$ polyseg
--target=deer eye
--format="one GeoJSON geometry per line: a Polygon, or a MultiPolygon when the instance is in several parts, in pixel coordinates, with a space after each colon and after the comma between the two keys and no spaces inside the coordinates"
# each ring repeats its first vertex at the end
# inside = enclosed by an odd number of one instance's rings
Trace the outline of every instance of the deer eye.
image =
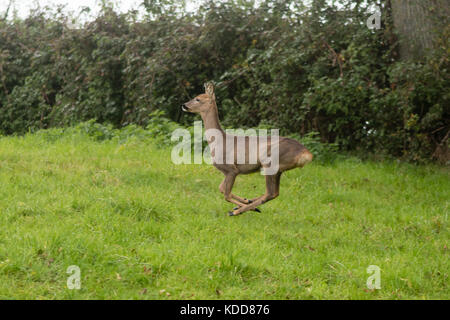
{"type": "Polygon", "coordinates": [[[196,98],[195,100],[198,102],[200,102],[200,99],[196,98]]]}

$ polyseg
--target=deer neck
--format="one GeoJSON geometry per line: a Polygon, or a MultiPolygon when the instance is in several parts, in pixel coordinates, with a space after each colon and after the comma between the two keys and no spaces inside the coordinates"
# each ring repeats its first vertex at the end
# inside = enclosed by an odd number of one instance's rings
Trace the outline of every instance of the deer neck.
{"type": "Polygon", "coordinates": [[[219,121],[217,106],[216,107],[215,101],[210,109],[202,113],[201,114],[202,119],[204,124],[205,130],[214,129],[218,130],[223,133],[224,133],[219,121]]]}

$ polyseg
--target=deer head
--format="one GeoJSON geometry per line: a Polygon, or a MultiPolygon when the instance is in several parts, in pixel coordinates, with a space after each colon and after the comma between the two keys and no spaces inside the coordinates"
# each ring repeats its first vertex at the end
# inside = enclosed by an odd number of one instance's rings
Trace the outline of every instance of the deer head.
{"type": "Polygon", "coordinates": [[[208,111],[209,109],[214,108],[215,104],[215,100],[214,87],[210,81],[204,84],[205,89],[205,93],[197,96],[193,99],[188,102],[184,103],[181,107],[183,111],[187,112],[196,113],[203,113],[208,111]]]}

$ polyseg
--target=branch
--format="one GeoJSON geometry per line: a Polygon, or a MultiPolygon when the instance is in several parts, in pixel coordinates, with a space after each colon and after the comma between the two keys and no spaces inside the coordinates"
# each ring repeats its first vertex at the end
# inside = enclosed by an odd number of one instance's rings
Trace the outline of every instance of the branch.
{"type": "Polygon", "coordinates": [[[7,17],[9,13],[10,8],[14,0],[10,0],[9,2],[3,18],[2,17],[2,21],[6,21],[7,17]]]}
{"type": "Polygon", "coordinates": [[[333,66],[338,62],[340,70],[340,76],[342,79],[343,75],[343,67],[342,63],[343,61],[341,55],[337,53],[336,52],[325,40],[323,40],[325,45],[326,45],[332,54],[333,54],[334,58],[333,62],[333,66]]]}

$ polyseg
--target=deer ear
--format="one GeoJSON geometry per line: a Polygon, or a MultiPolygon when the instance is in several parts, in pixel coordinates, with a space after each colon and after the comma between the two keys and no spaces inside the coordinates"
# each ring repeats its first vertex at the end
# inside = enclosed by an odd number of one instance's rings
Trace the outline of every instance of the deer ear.
{"type": "Polygon", "coordinates": [[[205,89],[205,93],[209,95],[210,97],[215,99],[214,88],[214,86],[212,82],[208,82],[204,84],[205,89]]]}

